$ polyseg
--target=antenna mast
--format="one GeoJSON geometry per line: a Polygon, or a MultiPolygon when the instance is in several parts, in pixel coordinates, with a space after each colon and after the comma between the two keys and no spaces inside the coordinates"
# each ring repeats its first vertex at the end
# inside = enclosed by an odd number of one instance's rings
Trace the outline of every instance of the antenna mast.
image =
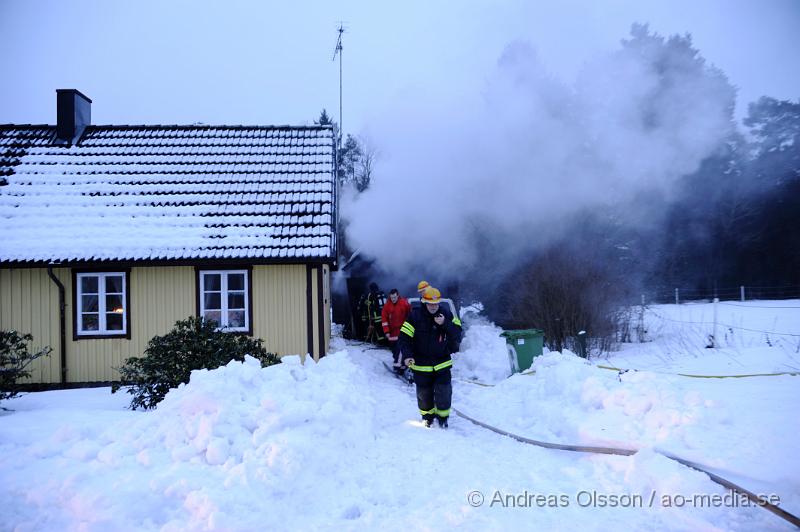
{"type": "Polygon", "coordinates": [[[345,31],[345,29],[342,22],[340,20],[339,26],[337,30],[339,35],[338,36],[337,42],[332,59],[334,62],[338,53],[339,59],[339,132],[337,141],[340,148],[341,146],[343,126],[342,119],[342,52],[343,49],[342,44],[342,35],[345,31]]]}

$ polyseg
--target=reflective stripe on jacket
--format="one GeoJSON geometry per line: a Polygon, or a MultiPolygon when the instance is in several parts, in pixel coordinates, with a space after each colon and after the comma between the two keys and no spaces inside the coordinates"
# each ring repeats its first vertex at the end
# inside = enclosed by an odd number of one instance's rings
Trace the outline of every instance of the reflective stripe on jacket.
{"type": "Polygon", "coordinates": [[[390,298],[387,300],[382,309],[382,326],[384,333],[393,336],[399,336],[401,327],[410,313],[411,308],[408,302],[405,298],[399,297],[397,303],[392,303],[390,298]]]}
{"type": "Polygon", "coordinates": [[[414,308],[400,329],[400,347],[403,359],[411,358],[415,360],[414,370],[423,372],[444,370],[452,366],[451,354],[457,350],[461,336],[461,328],[459,319],[454,317],[448,309],[440,306],[435,315],[431,314],[424,305],[418,308],[414,308]],[[442,313],[444,321],[441,326],[435,323],[434,316],[442,313]]]}

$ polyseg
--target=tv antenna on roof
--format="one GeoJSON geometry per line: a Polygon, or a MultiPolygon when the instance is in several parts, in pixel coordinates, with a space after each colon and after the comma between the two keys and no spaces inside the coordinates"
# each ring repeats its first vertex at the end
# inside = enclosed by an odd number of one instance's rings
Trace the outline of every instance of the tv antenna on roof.
{"type": "Polygon", "coordinates": [[[339,132],[337,142],[341,148],[341,144],[343,127],[342,122],[342,49],[343,51],[342,42],[342,34],[346,31],[341,20],[337,29],[338,33],[338,37],[332,60],[335,61],[338,53],[339,61],[339,132]]]}

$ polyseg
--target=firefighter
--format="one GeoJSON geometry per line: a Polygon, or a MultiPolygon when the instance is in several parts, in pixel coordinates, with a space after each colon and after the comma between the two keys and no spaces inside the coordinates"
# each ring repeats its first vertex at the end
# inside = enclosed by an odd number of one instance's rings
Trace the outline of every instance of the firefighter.
{"type": "Polygon", "coordinates": [[[423,280],[418,283],[417,288],[418,295],[421,300],[423,296],[425,291],[430,285],[427,281],[423,280]]]}
{"type": "Polygon", "coordinates": [[[364,299],[362,314],[362,320],[366,321],[367,327],[366,341],[377,343],[384,340],[381,315],[382,309],[386,301],[385,294],[379,290],[378,284],[372,282],[369,286],[370,290],[364,299]]]}
{"type": "Polygon", "coordinates": [[[418,301],[413,303],[412,308],[417,308],[418,306],[422,306],[422,300],[425,290],[431,285],[427,281],[423,280],[417,284],[418,301]]]}
{"type": "Polygon", "coordinates": [[[389,299],[383,307],[381,315],[383,332],[388,339],[391,349],[393,357],[393,367],[396,373],[402,374],[406,369],[401,360],[399,346],[399,336],[401,327],[410,313],[411,308],[407,300],[399,295],[399,291],[394,287],[389,294],[389,299]]]}
{"type": "Polygon", "coordinates": [[[401,355],[406,365],[412,369],[416,386],[418,407],[426,427],[430,427],[435,418],[441,427],[447,428],[452,396],[451,371],[452,363],[451,354],[457,351],[462,332],[460,320],[447,309],[439,304],[441,300],[440,291],[433,287],[427,287],[421,299],[422,305],[414,308],[401,328],[400,341],[401,355]]]}

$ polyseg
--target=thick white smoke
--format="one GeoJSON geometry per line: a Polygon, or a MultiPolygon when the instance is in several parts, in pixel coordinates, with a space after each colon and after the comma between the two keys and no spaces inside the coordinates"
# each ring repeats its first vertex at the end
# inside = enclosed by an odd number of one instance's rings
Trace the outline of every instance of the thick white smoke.
{"type": "Polygon", "coordinates": [[[491,244],[500,263],[514,260],[522,253],[562,236],[564,221],[582,210],[624,205],[643,192],[668,194],[679,177],[695,170],[703,159],[713,153],[732,130],[731,116],[735,93],[722,74],[706,66],[684,38],[663,39],[648,33],[646,27],[634,27],[635,46],[624,46],[616,53],[590,59],[572,85],[553,78],[541,65],[533,47],[523,42],[508,45],[484,88],[463,87],[461,93],[436,101],[420,93],[398,103],[397,114],[371,128],[371,137],[383,153],[370,189],[356,198],[344,198],[342,212],[349,223],[348,237],[352,246],[377,259],[383,267],[399,273],[422,264],[431,275],[455,278],[454,272],[477,268],[478,246],[491,244]]]}

